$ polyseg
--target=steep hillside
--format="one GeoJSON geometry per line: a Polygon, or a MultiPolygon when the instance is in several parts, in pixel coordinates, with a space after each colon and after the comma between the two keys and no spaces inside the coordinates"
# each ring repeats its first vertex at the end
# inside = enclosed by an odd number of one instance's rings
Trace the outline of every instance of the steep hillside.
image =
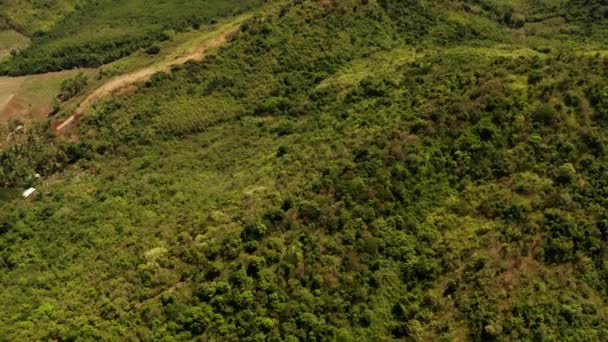
{"type": "Polygon", "coordinates": [[[109,98],[86,112],[76,130],[67,136],[55,136],[44,126],[11,136],[16,142],[0,153],[0,179],[5,190],[37,186],[34,198],[7,200],[15,191],[0,193],[0,340],[287,341],[435,341],[494,340],[603,341],[608,339],[608,270],[605,262],[608,245],[607,178],[608,56],[605,18],[596,14],[603,1],[345,1],[291,1],[271,15],[249,19],[224,47],[200,63],[191,62],[156,75],[128,96],[109,98]]]}

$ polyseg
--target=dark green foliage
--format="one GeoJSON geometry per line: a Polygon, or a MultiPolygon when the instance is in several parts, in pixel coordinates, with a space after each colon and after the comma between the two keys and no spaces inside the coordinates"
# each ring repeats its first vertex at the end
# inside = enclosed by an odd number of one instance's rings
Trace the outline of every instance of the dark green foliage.
{"type": "Polygon", "coordinates": [[[59,99],[63,101],[66,101],[83,92],[86,87],[88,83],[88,77],[83,73],[78,73],[74,78],[70,78],[63,81],[60,86],[60,90],[59,99]]]}
{"type": "Polygon", "coordinates": [[[540,123],[545,125],[549,125],[554,124],[557,120],[557,114],[555,110],[551,106],[547,104],[541,104],[532,114],[532,118],[534,122],[540,123]]]}
{"type": "Polygon", "coordinates": [[[156,54],[160,53],[160,47],[157,45],[153,45],[146,49],[146,53],[150,55],[158,55],[156,54]]]}

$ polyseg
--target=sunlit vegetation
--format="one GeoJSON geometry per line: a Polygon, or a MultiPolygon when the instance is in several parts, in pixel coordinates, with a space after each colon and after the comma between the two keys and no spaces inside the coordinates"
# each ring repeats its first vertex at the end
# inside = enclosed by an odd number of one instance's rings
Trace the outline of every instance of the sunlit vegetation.
{"type": "Polygon", "coordinates": [[[60,85],[60,93],[58,96],[59,100],[66,101],[77,95],[81,94],[85,89],[89,81],[87,77],[82,71],[72,78],[68,78],[62,81],[60,85]]]}
{"type": "Polygon", "coordinates": [[[0,29],[2,24],[10,26],[24,34],[31,35],[37,32],[44,32],[49,30],[57,23],[89,0],[0,0],[0,29]]]}
{"type": "Polygon", "coordinates": [[[494,341],[547,340],[603,341],[608,339],[608,269],[605,261],[608,244],[608,136],[608,61],[602,53],[584,54],[585,49],[606,47],[608,36],[582,34],[607,24],[602,17],[579,21],[604,3],[541,1],[460,1],[342,1],[292,1],[271,15],[248,20],[226,46],[200,63],[190,63],[156,75],[134,94],[107,100],[87,112],[73,137],[56,137],[43,127],[22,133],[20,144],[12,144],[0,154],[0,179],[7,190],[35,185],[40,191],[30,200],[3,201],[0,219],[0,327],[6,340],[281,341],[442,341],[465,340],[494,341]],[[565,17],[577,31],[527,36],[520,31],[545,12],[565,17]]]}
{"type": "MultiPolygon", "coordinates": [[[[93,85],[98,73],[95,69],[79,69],[67,71],[20,77],[0,77],[0,121],[5,122],[14,119],[28,122],[31,121],[45,120],[52,111],[54,103],[56,103],[61,90],[61,83],[67,79],[73,78],[79,73],[83,72],[93,85]]],[[[0,135],[0,146],[2,146],[2,139],[0,135]]],[[[70,105],[66,103],[66,107],[70,105]]]]}
{"type": "Polygon", "coordinates": [[[232,16],[257,7],[265,1],[259,0],[220,0],[200,1],[178,0],[167,1],[161,0],[129,0],[125,1],[100,0],[87,2],[65,19],[54,26],[47,32],[40,32],[34,35],[31,47],[0,66],[0,74],[19,75],[71,69],[79,67],[98,67],[126,56],[141,49],[149,49],[159,42],[172,39],[176,32],[199,29],[203,26],[212,24],[222,17],[232,16]],[[144,9],[146,15],[133,15],[144,9]]]}
{"type": "Polygon", "coordinates": [[[22,49],[27,47],[29,43],[29,39],[25,36],[13,30],[0,30],[0,62],[6,59],[15,54],[22,49]]]}

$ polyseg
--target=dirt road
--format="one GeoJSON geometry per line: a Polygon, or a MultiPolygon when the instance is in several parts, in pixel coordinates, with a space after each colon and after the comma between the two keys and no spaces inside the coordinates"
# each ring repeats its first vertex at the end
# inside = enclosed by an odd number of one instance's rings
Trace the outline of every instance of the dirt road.
{"type": "Polygon", "coordinates": [[[14,97],[14,94],[10,94],[7,98],[4,99],[0,99],[0,112],[7,106],[14,97]]]}
{"type": "Polygon", "coordinates": [[[119,76],[110,80],[98,88],[85,98],[71,116],[54,129],[59,133],[77,121],[76,119],[84,114],[87,109],[98,100],[111,94],[144,81],[148,80],[155,74],[159,72],[168,72],[173,66],[182,65],[189,61],[202,61],[205,57],[207,51],[220,46],[224,44],[229,36],[236,32],[241,26],[237,24],[219,32],[217,36],[204,42],[203,45],[192,50],[182,56],[147,67],[134,72],[119,76]]]}

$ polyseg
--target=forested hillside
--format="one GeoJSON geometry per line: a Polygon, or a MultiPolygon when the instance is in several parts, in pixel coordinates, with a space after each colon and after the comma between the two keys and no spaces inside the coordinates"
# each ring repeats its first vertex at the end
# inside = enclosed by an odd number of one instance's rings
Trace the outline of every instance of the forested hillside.
{"type": "Polygon", "coordinates": [[[286,2],[271,14],[249,19],[226,45],[200,63],[190,63],[156,75],[133,94],[108,99],[86,113],[76,130],[66,137],[52,134],[47,123],[24,133],[0,153],[0,185],[7,189],[37,186],[34,198],[0,201],[0,340],[117,341],[402,341],[604,341],[608,339],[608,202],[608,81],[607,1],[532,1],[311,0],[286,2]]]}

